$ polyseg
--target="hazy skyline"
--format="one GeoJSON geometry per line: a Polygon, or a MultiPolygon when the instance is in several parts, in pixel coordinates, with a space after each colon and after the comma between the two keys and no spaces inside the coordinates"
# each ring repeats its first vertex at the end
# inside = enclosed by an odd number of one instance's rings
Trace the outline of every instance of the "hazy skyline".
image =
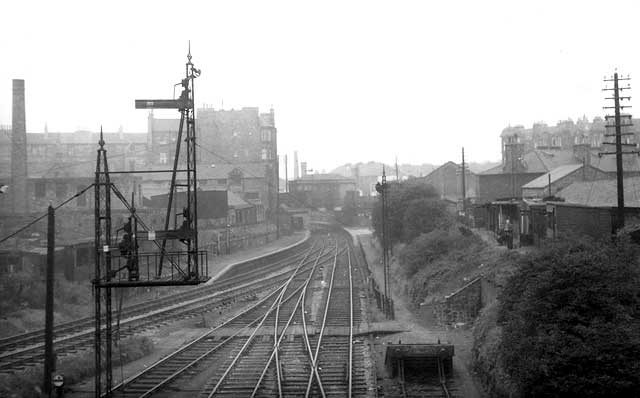
{"type": "MultiPolygon", "coordinates": [[[[147,112],[133,109],[135,98],[170,98],[185,68],[187,41],[191,40],[193,61],[203,74],[196,82],[196,105],[227,109],[258,105],[263,112],[274,106],[281,156],[299,150],[300,159],[316,170],[329,170],[343,163],[374,160],[392,163],[397,155],[399,163],[440,163],[459,160],[460,146],[465,146],[468,162],[500,159],[499,133],[509,124],[530,126],[538,120],[553,124],[562,119],[604,115],[603,76],[618,71],[639,79],[640,59],[635,50],[635,19],[639,7],[632,1],[519,2],[467,1],[433,3],[400,1],[298,2],[189,2],[191,13],[176,2],[69,2],[21,1],[3,5],[4,20],[0,28],[0,46],[3,56],[0,71],[0,124],[11,124],[11,79],[24,78],[26,87],[27,132],[42,132],[46,122],[50,131],[98,130],[101,124],[106,131],[145,132],[147,112]]],[[[177,112],[156,112],[161,117],[178,117],[177,112]]]]}

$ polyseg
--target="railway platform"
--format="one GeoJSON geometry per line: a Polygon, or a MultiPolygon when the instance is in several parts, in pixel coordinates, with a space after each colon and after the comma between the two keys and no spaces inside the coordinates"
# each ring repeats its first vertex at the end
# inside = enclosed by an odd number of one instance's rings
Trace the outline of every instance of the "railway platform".
{"type": "Polygon", "coordinates": [[[233,254],[209,258],[208,270],[211,277],[206,283],[206,285],[211,285],[226,273],[239,264],[257,260],[263,257],[274,255],[280,252],[285,251],[309,239],[310,235],[310,231],[306,230],[305,231],[297,232],[289,236],[282,237],[265,245],[248,249],[233,254]]]}

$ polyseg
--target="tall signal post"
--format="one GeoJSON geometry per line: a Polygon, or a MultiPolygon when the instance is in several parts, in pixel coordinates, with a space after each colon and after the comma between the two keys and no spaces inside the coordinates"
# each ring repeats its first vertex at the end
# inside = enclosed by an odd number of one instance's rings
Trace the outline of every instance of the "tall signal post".
{"type": "Polygon", "coordinates": [[[387,215],[388,197],[387,199],[388,189],[388,185],[386,179],[386,174],[384,164],[383,166],[381,182],[377,183],[375,188],[381,197],[382,238],[383,266],[384,292],[384,296],[382,301],[383,305],[383,311],[388,319],[394,319],[393,301],[391,297],[389,266],[389,245],[390,237],[388,236],[387,215]]]}
{"type": "Polygon", "coordinates": [[[615,151],[609,152],[600,152],[599,156],[612,154],[616,154],[617,194],[617,216],[616,229],[623,228],[625,223],[624,208],[625,208],[624,193],[623,154],[640,154],[638,150],[623,151],[622,147],[636,147],[636,143],[622,142],[622,136],[631,136],[635,135],[626,128],[633,126],[631,122],[631,115],[623,112],[624,108],[631,108],[631,105],[620,105],[621,101],[625,100],[630,101],[631,97],[619,95],[622,91],[630,89],[630,83],[625,87],[620,87],[620,81],[629,81],[631,77],[620,77],[616,71],[611,78],[604,77],[605,84],[613,81],[613,88],[604,87],[603,91],[613,91],[613,96],[604,98],[615,102],[613,106],[605,106],[604,109],[614,109],[614,115],[606,115],[605,117],[607,130],[614,129],[614,133],[606,133],[605,136],[610,137],[615,137],[615,142],[603,142],[607,145],[615,145],[615,151]]]}
{"type": "Polygon", "coordinates": [[[197,203],[196,147],[194,101],[194,80],[201,72],[193,66],[189,45],[184,79],[178,84],[183,88],[179,98],[155,100],[135,100],[136,109],[177,109],[181,115],[172,170],[109,171],[106,144],[101,130],[95,173],[95,275],[93,282],[95,302],[95,330],[94,334],[95,376],[95,397],[111,397],[113,380],[112,373],[112,288],[152,286],[179,286],[200,284],[207,280],[207,252],[198,250],[197,203]],[[171,175],[171,179],[164,230],[155,231],[150,229],[136,212],[133,192],[130,203],[109,176],[116,174],[143,174],[163,173],[171,175]],[[130,213],[128,219],[122,227],[114,231],[111,214],[111,197],[113,193],[130,213]],[[171,209],[178,198],[174,198],[177,187],[181,187],[185,195],[181,204],[183,221],[180,226],[170,230],[171,209]],[[186,142],[186,157],[185,168],[179,169],[182,139],[186,142]],[[166,250],[167,239],[184,244],[184,249],[166,250]],[[160,251],[141,251],[139,242],[145,240],[160,251]],[[122,231],[122,240],[112,239],[113,233],[117,236],[122,231]],[[170,264],[170,271],[163,270],[164,261],[170,264]],[[102,367],[103,344],[105,357],[105,370],[102,367]],[[103,389],[101,377],[103,370],[105,374],[105,384],[103,389]],[[102,336],[102,320],[104,316],[104,340],[102,336]],[[104,314],[101,307],[103,299],[105,303],[104,314]]]}

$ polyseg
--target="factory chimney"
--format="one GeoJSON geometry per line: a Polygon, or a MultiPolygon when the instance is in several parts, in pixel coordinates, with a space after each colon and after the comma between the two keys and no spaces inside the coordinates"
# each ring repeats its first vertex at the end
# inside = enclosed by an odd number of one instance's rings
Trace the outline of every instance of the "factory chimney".
{"type": "Polygon", "coordinates": [[[293,164],[294,170],[294,180],[298,180],[299,178],[299,171],[298,156],[298,152],[296,151],[294,151],[294,166],[293,164]]]}
{"type": "Polygon", "coordinates": [[[15,213],[25,213],[29,211],[27,193],[27,147],[25,105],[25,87],[23,79],[13,79],[12,113],[11,157],[11,181],[9,189],[11,193],[12,211],[15,213]]]}

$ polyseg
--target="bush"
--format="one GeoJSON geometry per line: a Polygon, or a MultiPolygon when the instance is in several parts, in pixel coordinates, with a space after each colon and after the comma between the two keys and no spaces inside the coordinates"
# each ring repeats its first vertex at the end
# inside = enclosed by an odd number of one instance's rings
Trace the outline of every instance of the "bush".
{"type": "MultiPolygon", "coordinates": [[[[418,216],[421,221],[428,220],[428,225],[441,225],[442,223],[436,220],[430,220],[430,217],[434,217],[441,214],[440,208],[433,203],[440,203],[438,192],[430,185],[412,182],[397,183],[396,182],[388,183],[387,194],[387,229],[391,244],[399,243],[409,235],[413,237],[417,236],[422,232],[429,232],[430,229],[421,229],[418,222],[413,223],[409,234],[406,233],[406,213],[410,206],[414,217],[418,216]]],[[[382,239],[382,202],[380,198],[375,204],[372,213],[372,223],[376,237],[382,239]]]]}
{"type": "MultiPolygon", "coordinates": [[[[22,308],[39,309],[44,309],[46,297],[46,284],[42,276],[25,272],[18,273],[9,275],[4,283],[0,287],[0,316],[6,316],[22,308]]],[[[90,282],[80,283],[70,282],[57,273],[54,285],[54,298],[55,310],[75,317],[87,315],[92,301],[90,282]],[[69,304],[84,307],[87,311],[82,311],[79,315],[69,304]]]]}
{"type": "Polygon", "coordinates": [[[435,199],[413,199],[405,204],[405,210],[403,216],[403,241],[409,242],[423,233],[429,233],[437,229],[444,229],[454,221],[453,216],[448,213],[445,203],[443,201],[435,199]]]}
{"type": "MultiPolygon", "coordinates": [[[[37,366],[20,373],[0,376],[0,397],[40,397],[43,375],[43,366],[37,366]]],[[[78,383],[84,379],[93,375],[95,367],[93,351],[86,350],[76,355],[64,357],[58,360],[56,374],[64,374],[66,386],[78,383]]],[[[152,341],[149,337],[144,336],[140,337],[132,337],[122,340],[119,347],[113,345],[113,367],[139,359],[151,353],[155,349],[152,341]]]]}
{"type": "Polygon", "coordinates": [[[446,256],[454,257],[461,250],[468,249],[475,245],[482,245],[481,239],[474,235],[468,236],[461,234],[459,230],[453,229],[437,229],[419,236],[410,243],[400,252],[399,256],[400,264],[409,278],[417,273],[420,269],[437,260],[446,256]]]}
{"type": "Polygon", "coordinates": [[[637,396],[640,388],[640,273],[637,261],[638,250],[627,242],[610,243],[598,242],[570,243],[556,244],[538,253],[527,256],[514,275],[508,281],[499,299],[498,323],[503,331],[500,350],[506,371],[516,383],[523,397],[555,396],[572,397],[616,397],[637,396]]]}

